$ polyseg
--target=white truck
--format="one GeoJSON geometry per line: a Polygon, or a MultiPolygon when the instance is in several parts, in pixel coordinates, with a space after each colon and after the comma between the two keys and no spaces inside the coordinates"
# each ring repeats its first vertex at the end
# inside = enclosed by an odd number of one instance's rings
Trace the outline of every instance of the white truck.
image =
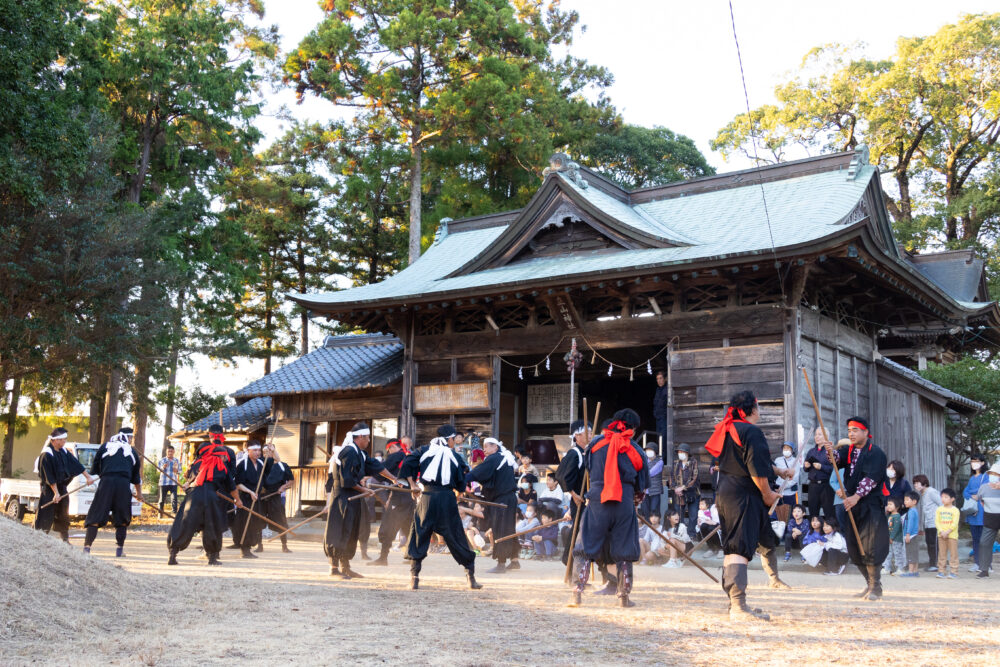
{"type": "MultiPolygon", "coordinates": [[[[26,512],[37,512],[40,498],[40,485],[38,479],[19,479],[5,478],[0,480],[0,506],[8,517],[20,521],[26,512]]],[[[82,517],[86,515],[92,503],[97,484],[95,476],[95,483],[91,486],[69,495],[69,513],[72,518],[82,517]]],[[[64,446],[76,455],[82,465],[89,470],[100,445],[87,443],[68,443],[64,446]]],[[[72,491],[78,487],[86,485],[86,478],[81,474],[67,485],[68,491],[72,491]]],[[[141,514],[142,505],[138,500],[132,499],[132,514],[135,518],[141,514]]]]}

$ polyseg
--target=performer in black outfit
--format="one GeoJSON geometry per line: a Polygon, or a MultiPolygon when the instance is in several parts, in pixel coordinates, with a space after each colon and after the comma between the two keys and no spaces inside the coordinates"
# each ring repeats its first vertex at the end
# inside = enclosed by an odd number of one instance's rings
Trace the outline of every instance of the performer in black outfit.
{"type": "MultiPolygon", "coordinates": [[[[762,430],[755,425],[760,416],[756,398],[752,392],[744,391],[733,395],[725,417],[716,427],[706,446],[708,452],[719,459],[719,481],[716,499],[721,528],[721,540],[725,554],[722,584],[730,599],[729,618],[769,620],[769,616],[759,609],[752,609],[746,604],[747,566],[755,551],[760,552],[762,564],[774,588],[789,588],[778,578],[776,552],[779,542],[771,527],[767,509],[779,498],[771,487],[778,474],[773,465],[768,444],[762,430]]],[[[792,470],[784,470],[781,475],[790,475],[792,470]]]]}
{"type": "Polygon", "coordinates": [[[431,441],[430,445],[419,448],[405,458],[399,474],[407,479],[411,488],[417,488],[415,479],[419,474],[422,490],[418,499],[408,540],[406,559],[411,560],[411,588],[416,591],[419,586],[419,574],[434,532],[441,535],[454,559],[467,570],[467,576],[470,588],[481,589],[475,578],[474,564],[475,554],[469,547],[458,510],[455,493],[466,490],[465,476],[467,471],[452,448],[456,431],[449,423],[438,428],[438,436],[431,441]]]}
{"type": "Polygon", "coordinates": [[[583,514],[580,528],[582,551],[577,572],[577,584],[570,606],[578,606],[589,576],[591,562],[599,560],[606,546],[611,560],[616,563],[618,574],[618,596],[622,607],[635,606],[629,598],[633,581],[632,565],[641,555],[638,536],[636,509],[649,485],[649,474],[644,452],[632,438],[641,421],[632,409],[623,409],[615,413],[607,429],[590,443],[585,456],[585,464],[590,476],[590,488],[585,495],[588,502],[587,511],[583,514]]]}
{"type": "Polygon", "coordinates": [[[884,452],[873,443],[867,419],[857,416],[847,420],[849,445],[836,448],[829,442],[823,443],[825,450],[834,454],[838,467],[846,471],[843,477],[845,495],[843,508],[852,512],[864,551],[864,557],[859,549],[858,541],[850,524],[840,527],[847,543],[849,556],[865,578],[867,584],[866,589],[854,597],[875,601],[881,599],[883,593],[880,578],[882,565],[888,554],[890,546],[887,519],[885,512],[887,458],[884,452]]]}
{"type": "MultiPolygon", "coordinates": [[[[380,544],[380,554],[378,558],[367,565],[375,566],[388,566],[388,554],[399,532],[407,529],[412,522],[415,502],[411,494],[405,493],[382,491],[377,494],[384,506],[382,518],[378,533],[378,537],[380,544]]],[[[387,455],[383,463],[386,470],[398,478],[401,466],[405,458],[409,453],[404,447],[404,443],[399,440],[392,440],[387,443],[386,448],[387,455]]],[[[407,485],[405,481],[399,478],[398,483],[402,486],[407,485]]]]}
{"type": "Polygon", "coordinates": [[[375,493],[361,484],[364,477],[379,474],[395,482],[397,478],[385,471],[382,462],[367,455],[366,451],[370,442],[370,428],[363,422],[357,422],[346,435],[342,444],[335,448],[330,460],[328,477],[326,485],[329,511],[324,539],[324,552],[331,561],[330,575],[347,579],[363,577],[351,569],[349,562],[356,553],[360,526],[363,498],[348,500],[353,496],[360,493],[370,497],[375,493]]]}
{"type": "MultiPolygon", "coordinates": [[[[584,479],[584,451],[588,444],[586,435],[587,431],[587,424],[582,420],[575,420],[570,427],[572,440],[571,445],[561,460],[555,474],[557,482],[564,493],[570,494],[572,500],[569,506],[571,520],[575,521],[583,502],[582,498],[584,479]]],[[[561,561],[566,564],[572,552],[572,546],[567,538],[566,545],[561,561]]]]}
{"type": "Polygon", "coordinates": [[[243,558],[257,558],[250,549],[260,541],[264,523],[261,519],[250,514],[248,509],[258,497],[257,486],[263,487],[262,476],[266,479],[272,468],[272,459],[268,458],[263,463],[260,459],[262,448],[258,441],[252,440],[247,443],[247,456],[236,465],[235,474],[235,482],[240,494],[241,502],[245,509],[239,509],[232,530],[234,542],[239,543],[243,558]]]}
{"type": "Polygon", "coordinates": [[[85,477],[88,487],[94,480],[75,456],[64,448],[69,433],[62,427],[53,430],[47,438],[39,456],[35,462],[34,470],[40,477],[40,491],[39,506],[34,523],[34,528],[48,533],[53,527],[65,542],[69,541],[68,531],[70,526],[68,488],[69,482],[82,473],[85,477]],[[46,507],[42,508],[58,496],[60,500],[46,507]]]}
{"type": "Polygon", "coordinates": [[[198,457],[189,469],[190,483],[186,486],[185,499],[176,516],[168,534],[167,543],[169,554],[168,565],[177,565],[177,553],[187,548],[195,534],[200,531],[202,535],[202,544],[207,555],[209,565],[218,565],[226,522],[225,510],[219,502],[218,492],[231,495],[239,508],[242,504],[234,480],[233,472],[229,466],[229,455],[225,447],[207,442],[200,443],[197,452],[198,457]]]}
{"type": "MultiPolygon", "coordinates": [[[[466,486],[475,480],[483,487],[483,500],[505,505],[505,508],[485,507],[486,517],[495,541],[514,533],[517,519],[517,484],[515,476],[517,464],[515,457],[499,440],[489,437],[483,440],[484,459],[478,466],[467,473],[465,478],[466,486]]],[[[519,544],[517,538],[494,544],[492,556],[498,563],[487,573],[502,573],[508,570],[507,560],[511,561],[509,569],[516,569],[520,567],[518,561],[519,544]]]]}
{"type": "Polygon", "coordinates": [[[85,521],[86,533],[84,551],[90,554],[91,547],[96,538],[99,528],[107,524],[110,519],[116,529],[117,557],[124,557],[123,547],[132,517],[131,501],[133,493],[130,485],[134,485],[136,498],[142,501],[140,456],[131,445],[133,429],[124,427],[97,451],[89,473],[101,477],[85,521]]]}
{"type": "MultiPolygon", "coordinates": [[[[294,475],[286,464],[280,461],[280,457],[274,445],[265,445],[265,457],[271,459],[270,471],[265,478],[261,490],[260,498],[257,505],[260,513],[278,525],[288,528],[285,506],[285,502],[281,494],[294,483],[294,475]]],[[[281,535],[282,552],[291,553],[287,545],[287,536],[281,535]]],[[[256,552],[264,551],[259,536],[256,552]]]]}

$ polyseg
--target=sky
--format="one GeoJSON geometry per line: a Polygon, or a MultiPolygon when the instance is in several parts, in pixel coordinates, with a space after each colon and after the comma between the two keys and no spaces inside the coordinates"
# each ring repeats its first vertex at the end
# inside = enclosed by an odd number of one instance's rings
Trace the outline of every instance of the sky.
{"type": "MultiPolygon", "coordinates": [[[[692,138],[717,171],[731,171],[752,166],[744,161],[725,162],[721,155],[711,151],[708,144],[718,130],[747,108],[728,3],[718,0],[697,2],[666,0],[562,0],[562,9],[578,11],[585,29],[578,33],[570,52],[609,69],[616,79],[607,93],[626,122],[646,126],[661,125],[692,138]]],[[[965,14],[997,11],[997,0],[914,1],[882,0],[843,0],[835,3],[775,0],[732,0],[749,105],[753,108],[774,101],[773,90],[796,70],[811,47],[832,43],[863,43],[870,57],[887,57],[893,52],[897,37],[928,35],[965,14]]],[[[224,366],[199,357],[192,366],[179,371],[179,387],[189,390],[199,384],[208,392],[231,393],[263,374],[263,362],[247,360],[224,366]]],[[[312,98],[299,105],[291,91],[279,90],[268,94],[265,115],[257,123],[269,142],[287,130],[286,112],[300,120],[326,122],[340,113],[326,101],[312,98]]],[[[316,0],[265,0],[265,23],[278,25],[284,52],[294,48],[324,16],[316,0]]],[[[155,446],[163,437],[162,425],[151,425],[146,441],[155,446]]],[[[314,346],[322,340],[318,330],[310,333],[314,346]]]]}

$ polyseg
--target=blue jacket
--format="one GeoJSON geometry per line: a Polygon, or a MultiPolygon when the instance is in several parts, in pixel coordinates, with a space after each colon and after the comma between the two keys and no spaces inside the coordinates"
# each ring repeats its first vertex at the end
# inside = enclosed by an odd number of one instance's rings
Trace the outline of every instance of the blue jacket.
{"type": "Polygon", "coordinates": [[[903,532],[904,536],[908,535],[915,536],[920,532],[920,519],[917,507],[909,508],[903,516],[903,532]]]}
{"type": "MultiPolygon", "coordinates": [[[[963,491],[963,495],[967,503],[972,502],[971,496],[978,493],[981,485],[989,482],[987,473],[983,473],[972,476],[969,480],[963,491]]],[[[971,526],[982,526],[984,522],[984,511],[982,503],[977,503],[978,507],[976,514],[967,516],[967,523],[971,526]]]]}

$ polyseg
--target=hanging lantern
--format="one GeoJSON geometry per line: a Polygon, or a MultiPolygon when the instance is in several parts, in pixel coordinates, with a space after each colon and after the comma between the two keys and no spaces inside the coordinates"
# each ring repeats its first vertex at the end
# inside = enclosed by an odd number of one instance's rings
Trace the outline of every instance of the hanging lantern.
{"type": "Polygon", "coordinates": [[[523,380],[523,367],[519,367],[518,372],[518,378],[521,380],[523,380]]]}
{"type": "Polygon", "coordinates": [[[652,370],[650,360],[647,360],[646,365],[647,374],[652,375],[652,370]]]}
{"type": "Polygon", "coordinates": [[[608,377],[610,377],[612,376],[613,366],[612,364],[609,364],[608,372],[607,373],[608,377]]]}

